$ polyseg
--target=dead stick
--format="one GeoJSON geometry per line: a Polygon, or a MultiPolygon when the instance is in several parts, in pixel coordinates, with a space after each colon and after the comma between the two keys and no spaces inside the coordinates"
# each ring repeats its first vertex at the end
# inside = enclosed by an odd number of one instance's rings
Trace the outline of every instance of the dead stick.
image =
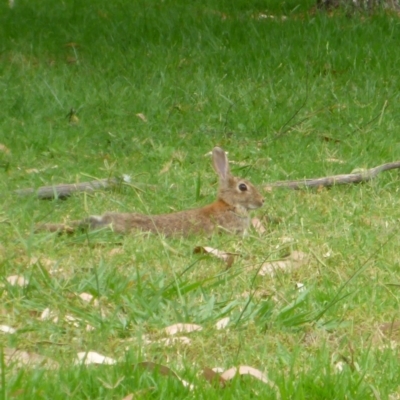
{"type": "Polygon", "coordinates": [[[400,160],[395,162],[388,163],[357,173],[336,175],[318,178],[298,180],[280,181],[268,184],[265,188],[267,191],[277,187],[281,187],[293,189],[300,189],[306,187],[329,187],[337,185],[366,182],[371,180],[377,176],[381,172],[393,169],[400,168],[400,160]]]}
{"type": "Polygon", "coordinates": [[[88,182],[84,182],[75,184],[63,184],[47,186],[40,187],[36,189],[32,188],[16,190],[17,191],[13,192],[20,196],[26,196],[36,194],[39,199],[66,198],[72,194],[76,192],[91,192],[102,189],[108,189],[115,186],[124,180],[117,178],[111,178],[107,179],[96,180],[88,182]]]}

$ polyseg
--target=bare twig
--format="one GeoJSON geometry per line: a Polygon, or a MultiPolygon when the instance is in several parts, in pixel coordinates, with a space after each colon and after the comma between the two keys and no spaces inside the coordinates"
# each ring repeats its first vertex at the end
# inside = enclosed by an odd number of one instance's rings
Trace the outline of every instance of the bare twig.
{"type": "Polygon", "coordinates": [[[361,183],[369,181],[376,177],[381,172],[393,169],[400,168],[400,160],[395,162],[388,163],[372,168],[368,169],[359,173],[343,174],[311,179],[280,181],[268,184],[264,189],[269,190],[279,187],[294,189],[299,189],[307,187],[328,187],[336,185],[361,183]]]}
{"type": "Polygon", "coordinates": [[[20,196],[26,196],[36,194],[39,199],[48,199],[59,198],[61,199],[66,198],[76,192],[92,192],[97,190],[108,189],[116,186],[121,183],[124,179],[116,178],[111,178],[107,179],[95,180],[89,182],[85,182],[74,184],[63,184],[47,186],[40,187],[36,189],[32,188],[16,190],[14,193],[20,196]]]}

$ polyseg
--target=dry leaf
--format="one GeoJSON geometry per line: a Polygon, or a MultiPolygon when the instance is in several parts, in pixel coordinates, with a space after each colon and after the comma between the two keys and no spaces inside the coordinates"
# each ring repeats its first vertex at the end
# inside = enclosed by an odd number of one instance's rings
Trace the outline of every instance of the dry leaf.
{"type": "Polygon", "coordinates": [[[126,400],[141,399],[145,398],[144,395],[150,392],[155,390],[155,387],[147,387],[149,388],[140,389],[136,391],[133,393],[131,393],[124,397],[122,400],[126,400]]]}
{"type": "Polygon", "coordinates": [[[142,362],[135,365],[137,367],[147,369],[151,371],[155,370],[162,375],[166,376],[170,376],[175,378],[179,380],[182,384],[183,386],[187,387],[191,390],[195,389],[193,385],[179,377],[176,373],[169,368],[163,365],[154,363],[152,362],[142,362]]]}
{"type": "Polygon", "coordinates": [[[395,321],[395,320],[390,322],[381,324],[378,328],[384,337],[385,336],[390,337],[390,338],[395,337],[399,338],[400,330],[400,321],[395,321]]]}
{"type": "Polygon", "coordinates": [[[54,313],[48,308],[46,308],[46,310],[45,308],[41,314],[40,319],[40,320],[44,321],[49,319],[53,317],[54,317],[54,313]]]}
{"type": "Polygon", "coordinates": [[[335,365],[334,363],[334,368],[337,373],[339,373],[343,371],[345,363],[342,361],[338,361],[335,365]]]}
{"type": "Polygon", "coordinates": [[[115,249],[111,249],[108,254],[111,256],[112,256],[119,254],[123,254],[124,252],[125,251],[121,248],[113,248],[115,249]]]}
{"type": "Polygon", "coordinates": [[[160,175],[165,173],[168,172],[171,167],[173,163],[173,159],[170,160],[164,164],[162,168],[159,173],[160,175]]]}
{"type": "Polygon", "coordinates": [[[10,152],[10,151],[5,145],[0,143],[0,152],[2,152],[6,154],[9,154],[10,152]]]}
{"type": "Polygon", "coordinates": [[[78,296],[84,301],[90,303],[92,301],[93,297],[94,296],[88,293],[83,292],[78,296]]]}
{"type": "Polygon", "coordinates": [[[186,345],[190,345],[191,343],[191,339],[185,336],[178,336],[180,337],[166,338],[160,339],[157,343],[163,344],[168,347],[171,346],[175,345],[176,343],[180,343],[186,345]]]}
{"type": "Polygon", "coordinates": [[[260,269],[258,273],[259,275],[264,276],[268,275],[273,277],[277,271],[289,272],[300,267],[305,264],[308,260],[308,256],[304,253],[299,251],[293,251],[289,256],[282,260],[272,261],[264,263],[260,269]]]}
{"type": "Polygon", "coordinates": [[[215,385],[215,384],[219,384],[220,387],[225,387],[226,383],[226,381],[222,378],[221,378],[220,374],[214,371],[214,370],[207,367],[203,368],[203,375],[206,380],[212,384],[215,385]]]}
{"type": "Polygon", "coordinates": [[[297,282],[295,286],[296,288],[296,290],[297,288],[299,292],[304,292],[306,289],[304,284],[299,282],[297,282]]]}
{"type": "Polygon", "coordinates": [[[41,365],[42,366],[46,366],[50,368],[54,368],[58,367],[58,363],[48,358],[35,353],[30,353],[16,349],[4,348],[3,351],[5,358],[5,364],[9,365],[13,364],[18,367],[30,365],[35,366],[41,365]]]}
{"type": "Polygon", "coordinates": [[[189,333],[202,330],[202,327],[198,325],[194,324],[177,323],[177,324],[172,325],[165,328],[165,332],[169,335],[174,335],[178,333],[189,333]]]}
{"type": "Polygon", "coordinates": [[[84,293],[79,294],[79,297],[84,301],[88,303],[89,303],[93,300],[94,296],[88,293],[82,292],[84,293]]]}
{"type": "Polygon", "coordinates": [[[261,221],[257,218],[252,218],[251,222],[252,224],[252,225],[258,234],[261,235],[265,233],[266,231],[266,230],[261,221]]]}
{"type": "Polygon", "coordinates": [[[57,263],[53,260],[48,258],[31,257],[29,261],[29,266],[33,266],[34,265],[39,264],[47,268],[50,268],[52,267],[57,263]]]}
{"type": "Polygon", "coordinates": [[[6,279],[10,285],[15,286],[15,285],[23,287],[23,286],[27,286],[29,282],[28,280],[21,276],[15,275],[13,275],[6,278],[6,279]]]}
{"type": "Polygon", "coordinates": [[[229,267],[233,262],[235,256],[239,256],[239,254],[238,253],[234,253],[224,252],[214,248],[205,246],[198,246],[194,248],[194,253],[203,253],[212,255],[222,260],[228,264],[229,264],[229,267]]]}
{"type": "Polygon", "coordinates": [[[217,330],[221,330],[226,328],[230,321],[230,318],[228,317],[227,317],[220,319],[215,325],[217,330]]]}
{"type": "Polygon", "coordinates": [[[92,364],[100,364],[111,365],[116,364],[116,360],[113,359],[102,355],[96,352],[90,351],[88,352],[80,352],[77,354],[77,358],[75,362],[75,364],[83,364],[87,365],[92,364]]]}
{"type": "Polygon", "coordinates": [[[225,381],[233,379],[236,375],[237,373],[240,375],[250,375],[263,382],[268,384],[270,382],[269,381],[265,374],[264,374],[260,371],[252,367],[248,366],[239,366],[238,368],[234,367],[231,368],[225,371],[221,374],[221,379],[222,377],[225,381]]]}
{"type": "Polygon", "coordinates": [[[146,116],[142,113],[138,113],[135,115],[143,121],[143,122],[147,122],[147,120],[146,116]]]}
{"type": "Polygon", "coordinates": [[[45,321],[49,319],[51,315],[51,313],[50,308],[45,308],[40,315],[40,319],[43,321],[45,321]]]}
{"type": "Polygon", "coordinates": [[[13,328],[9,326],[5,325],[0,325],[0,332],[2,332],[12,334],[16,333],[16,329],[13,328]]]}
{"type": "MultiPolygon", "coordinates": [[[[269,385],[272,388],[276,390],[278,389],[274,382],[270,381],[264,373],[259,370],[249,366],[239,366],[238,368],[234,367],[229,369],[225,371],[218,375],[216,368],[211,369],[207,368],[203,369],[203,375],[208,381],[215,382],[218,378],[220,385],[223,386],[228,381],[233,379],[237,375],[250,375],[264,383],[269,385]]],[[[279,395],[279,391],[277,394],[279,395]]]]}
{"type": "Polygon", "coordinates": [[[79,327],[79,319],[78,319],[73,316],[69,315],[65,315],[64,320],[67,322],[72,324],[73,326],[78,327],[79,327]]]}
{"type": "Polygon", "coordinates": [[[295,242],[295,239],[291,237],[282,236],[280,239],[281,243],[284,244],[295,242]]]}

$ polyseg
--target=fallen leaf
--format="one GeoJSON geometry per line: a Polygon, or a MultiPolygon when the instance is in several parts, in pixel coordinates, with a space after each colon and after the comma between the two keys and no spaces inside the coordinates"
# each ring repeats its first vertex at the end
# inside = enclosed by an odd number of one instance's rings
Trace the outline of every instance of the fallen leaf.
{"type": "Polygon", "coordinates": [[[258,273],[259,275],[264,276],[268,275],[273,277],[277,271],[289,272],[300,267],[305,264],[308,260],[308,256],[304,253],[299,251],[293,251],[289,256],[282,260],[272,261],[267,262],[263,264],[258,273]]]}
{"type": "Polygon", "coordinates": [[[39,319],[43,321],[46,321],[50,319],[51,318],[53,318],[53,322],[57,322],[58,320],[58,316],[57,318],[55,312],[50,310],[50,308],[45,308],[40,315],[39,319]]]}
{"type": "Polygon", "coordinates": [[[128,394],[127,396],[122,399],[122,400],[126,400],[141,399],[145,398],[144,395],[150,392],[155,390],[155,387],[147,387],[149,388],[140,389],[138,390],[133,393],[128,394]]]}
{"type": "Polygon", "coordinates": [[[109,357],[104,356],[96,352],[90,351],[88,352],[80,352],[77,354],[77,358],[75,361],[75,365],[79,364],[83,364],[87,365],[92,364],[100,364],[111,365],[116,364],[116,360],[113,359],[109,357]]]}
{"type": "Polygon", "coordinates": [[[230,321],[230,318],[228,317],[227,317],[220,319],[215,325],[217,330],[221,330],[226,328],[230,321]]]}
{"type": "Polygon", "coordinates": [[[258,275],[262,276],[271,275],[269,276],[274,276],[277,270],[285,271],[286,272],[290,269],[291,269],[292,264],[291,260],[287,259],[289,260],[283,260],[271,261],[264,263],[263,264],[258,273],[258,275]]]}
{"type": "Polygon", "coordinates": [[[190,390],[194,390],[194,385],[193,385],[179,377],[176,373],[169,368],[163,365],[154,363],[152,362],[143,362],[136,364],[135,367],[138,367],[150,370],[150,371],[154,371],[154,370],[161,374],[161,375],[174,377],[180,381],[184,387],[188,387],[190,390]]]}
{"type": "Polygon", "coordinates": [[[8,348],[4,348],[3,353],[5,357],[5,361],[6,365],[14,365],[18,367],[25,366],[36,366],[40,365],[42,366],[46,366],[50,368],[54,368],[58,367],[58,363],[51,359],[47,357],[34,353],[29,353],[25,351],[14,349],[8,348]]]}
{"type": "Polygon", "coordinates": [[[135,115],[144,122],[147,122],[147,120],[146,116],[142,113],[139,113],[135,114],[135,115]]]}
{"type": "Polygon", "coordinates": [[[18,275],[13,275],[6,278],[6,279],[9,284],[13,286],[22,286],[20,287],[27,286],[29,282],[29,281],[23,277],[18,275]]]}
{"type": "Polygon", "coordinates": [[[252,218],[251,222],[252,224],[252,225],[258,234],[261,235],[265,233],[266,231],[266,230],[261,221],[257,218],[252,218]]]}
{"type": "Polygon", "coordinates": [[[0,143],[0,152],[2,152],[6,154],[9,154],[10,152],[9,148],[8,148],[3,144],[0,143]]]}
{"type": "Polygon", "coordinates": [[[88,303],[89,303],[93,300],[94,296],[88,293],[82,292],[84,293],[79,294],[79,297],[84,301],[88,303]]]}
{"type": "Polygon", "coordinates": [[[338,373],[342,372],[344,368],[345,363],[343,361],[339,361],[335,364],[334,365],[335,371],[338,373]]]}
{"type": "MultiPolygon", "coordinates": [[[[266,375],[261,371],[252,367],[248,366],[239,366],[238,368],[234,367],[229,369],[225,371],[220,374],[218,372],[222,369],[212,368],[214,369],[206,368],[203,369],[203,375],[208,381],[213,382],[218,381],[222,387],[226,384],[226,382],[233,379],[237,375],[249,375],[255,378],[268,385],[275,390],[279,391],[274,382],[270,381],[266,375]]],[[[280,393],[277,391],[278,398],[280,397],[280,393]]]]}
{"type": "Polygon", "coordinates": [[[42,258],[36,257],[31,257],[29,261],[29,266],[33,266],[34,265],[39,264],[47,268],[51,268],[57,263],[53,260],[48,258],[40,257],[42,258]]]}
{"type": "Polygon", "coordinates": [[[282,236],[280,239],[281,243],[284,244],[295,242],[295,239],[291,237],[282,236]]]}
{"type": "Polygon", "coordinates": [[[46,308],[46,310],[45,308],[41,314],[40,319],[40,320],[44,321],[49,319],[53,317],[54,317],[54,313],[48,308],[46,308]]]}
{"type": "Polygon", "coordinates": [[[160,339],[160,340],[156,342],[159,343],[163,344],[168,347],[168,346],[172,346],[178,343],[180,343],[186,345],[190,345],[191,343],[191,339],[185,336],[178,336],[180,337],[166,338],[160,339]]]}
{"type": "Polygon", "coordinates": [[[9,326],[5,325],[0,325],[0,332],[12,334],[16,333],[16,329],[13,328],[9,326]]]}
{"type": "Polygon", "coordinates": [[[389,337],[395,336],[399,336],[400,332],[400,321],[395,321],[396,320],[393,321],[379,325],[379,327],[378,327],[382,334],[389,337]]]}
{"type": "Polygon", "coordinates": [[[165,328],[165,332],[169,335],[174,335],[178,333],[189,333],[202,330],[202,327],[198,325],[194,324],[177,323],[177,324],[172,325],[165,328]]]}
{"type": "Polygon", "coordinates": [[[270,383],[266,375],[259,370],[249,366],[239,366],[238,368],[234,367],[231,368],[225,371],[221,374],[221,378],[222,378],[227,381],[232,379],[237,375],[235,374],[244,375],[250,375],[263,382],[267,384],[269,384],[270,383]]]}
{"type": "Polygon", "coordinates": [[[295,286],[296,286],[296,290],[297,288],[299,292],[304,292],[306,289],[304,284],[299,282],[297,282],[295,286]]]}
{"type": "Polygon", "coordinates": [[[214,370],[207,367],[203,368],[203,375],[205,379],[209,382],[214,385],[218,383],[221,388],[225,387],[226,383],[226,381],[221,377],[219,373],[214,371],[214,370]]]}
{"type": "Polygon", "coordinates": [[[87,303],[91,303],[95,306],[97,307],[99,305],[99,301],[97,299],[96,300],[92,294],[83,292],[79,296],[81,299],[87,303]]]}
{"type": "Polygon", "coordinates": [[[224,252],[214,248],[206,246],[196,246],[194,250],[195,255],[196,254],[209,254],[215,257],[224,261],[228,266],[229,267],[231,266],[233,262],[235,257],[241,255],[237,253],[234,253],[224,252]]]}
{"type": "Polygon", "coordinates": [[[113,248],[115,249],[111,249],[109,252],[109,255],[112,256],[119,254],[123,254],[124,252],[125,251],[121,248],[113,248]]]}
{"type": "Polygon", "coordinates": [[[159,173],[161,175],[167,172],[168,172],[171,167],[173,163],[173,159],[172,159],[168,161],[163,165],[163,166],[159,173]]]}

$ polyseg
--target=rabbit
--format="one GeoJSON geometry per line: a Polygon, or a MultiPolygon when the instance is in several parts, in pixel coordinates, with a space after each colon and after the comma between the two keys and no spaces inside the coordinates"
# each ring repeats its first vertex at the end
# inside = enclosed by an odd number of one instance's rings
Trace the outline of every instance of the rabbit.
{"type": "Polygon", "coordinates": [[[217,231],[226,231],[230,233],[241,234],[245,233],[250,223],[249,210],[260,208],[264,202],[264,198],[252,183],[246,180],[231,175],[227,155],[221,147],[214,147],[212,154],[213,167],[219,178],[219,188],[217,198],[214,202],[204,207],[166,214],[156,215],[144,215],[136,213],[125,213],[109,212],[99,216],[90,216],[84,220],[73,221],[68,224],[44,224],[40,226],[40,230],[71,233],[78,229],[99,229],[109,226],[115,233],[126,233],[138,231],[157,233],[167,236],[187,236],[193,234],[202,234],[209,235],[217,231]]]}

